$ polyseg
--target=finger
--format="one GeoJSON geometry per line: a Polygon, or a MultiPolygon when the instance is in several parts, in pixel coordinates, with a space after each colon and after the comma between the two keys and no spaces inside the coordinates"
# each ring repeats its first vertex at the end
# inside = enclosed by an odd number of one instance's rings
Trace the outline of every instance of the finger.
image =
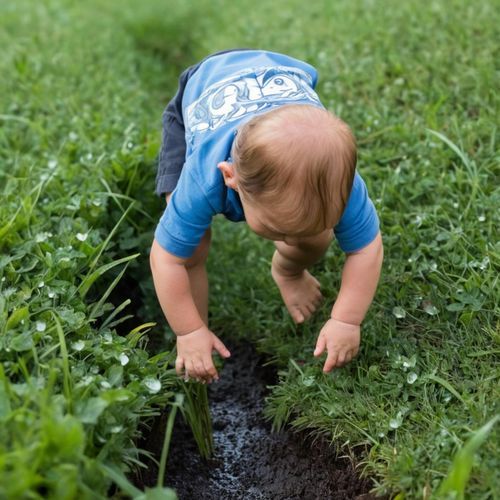
{"type": "Polygon", "coordinates": [[[336,352],[332,352],[334,353],[329,354],[326,360],[324,365],[323,370],[326,373],[330,372],[337,364],[338,353],[336,352]]]}
{"type": "Polygon", "coordinates": [[[353,358],[353,351],[349,351],[346,356],[346,360],[345,362],[346,364],[350,362],[353,358]]]}
{"type": "Polygon", "coordinates": [[[184,362],[183,358],[177,357],[175,363],[175,368],[177,375],[181,376],[182,374],[183,376],[184,368],[184,362]]]}
{"type": "Polygon", "coordinates": [[[188,380],[191,376],[191,378],[195,378],[196,376],[195,371],[192,360],[187,360],[185,363],[185,380],[188,380]]]}
{"type": "Polygon", "coordinates": [[[346,352],[343,351],[339,353],[338,356],[337,360],[336,365],[340,367],[344,365],[346,361],[346,352]]]}
{"type": "Polygon", "coordinates": [[[217,380],[219,379],[217,370],[216,369],[211,358],[204,360],[204,364],[205,370],[207,374],[207,379],[209,383],[213,381],[213,380],[217,380]]]}
{"type": "Polygon", "coordinates": [[[314,352],[314,356],[317,357],[321,355],[324,351],[326,347],[326,342],[324,336],[320,335],[318,338],[314,352]]]}
{"type": "Polygon", "coordinates": [[[196,359],[195,359],[193,363],[195,371],[195,376],[198,378],[204,378],[206,374],[202,359],[198,358],[196,359]]]}
{"type": "Polygon", "coordinates": [[[220,339],[216,338],[215,337],[213,346],[214,348],[222,357],[227,358],[231,356],[230,352],[223,343],[220,339]]]}

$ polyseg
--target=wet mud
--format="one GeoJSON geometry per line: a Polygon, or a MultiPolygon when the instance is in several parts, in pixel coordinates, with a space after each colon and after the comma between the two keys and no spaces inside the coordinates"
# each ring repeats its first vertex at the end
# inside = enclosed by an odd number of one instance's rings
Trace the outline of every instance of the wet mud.
{"type": "MultiPolygon", "coordinates": [[[[370,479],[361,479],[348,458],[336,458],[334,450],[319,438],[313,441],[303,435],[287,431],[271,432],[271,424],[263,418],[264,399],[268,391],[267,386],[276,382],[273,369],[262,367],[262,361],[248,343],[230,346],[232,357],[226,361],[219,382],[209,385],[210,406],[213,424],[215,451],[213,458],[207,461],[201,458],[189,429],[179,417],[176,423],[172,437],[164,484],[175,489],[180,500],[201,499],[205,500],[244,499],[280,500],[305,499],[366,500],[375,498],[368,493],[371,486],[370,479]]],[[[167,415],[161,415],[155,422],[149,434],[138,446],[151,451],[159,462],[166,423],[167,415]]],[[[134,482],[141,487],[153,487],[157,480],[158,468],[151,460],[134,482]]]]}

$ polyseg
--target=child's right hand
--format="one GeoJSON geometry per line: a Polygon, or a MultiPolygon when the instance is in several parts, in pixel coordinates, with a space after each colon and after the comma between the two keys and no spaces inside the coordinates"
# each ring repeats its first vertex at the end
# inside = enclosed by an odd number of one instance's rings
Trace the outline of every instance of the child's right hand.
{"type": "Polygon", "coordinates": [[[189,376],[201,382],[211,382],[219,379],[217,371],[213,363],[212,354],[214,349],[224,358],[230,357],[230,353],[220,339],[204,325],[202,327],[187,334],[177,336],[177,357],[175,365],[177,374],[184,375],[186,381],[189,376]]]}

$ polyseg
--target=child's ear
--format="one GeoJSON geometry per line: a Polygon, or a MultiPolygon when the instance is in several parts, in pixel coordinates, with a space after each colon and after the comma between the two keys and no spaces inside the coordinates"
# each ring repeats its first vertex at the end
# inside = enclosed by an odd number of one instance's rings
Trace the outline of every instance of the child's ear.
{"type": "Polygon", "coordinates": [[[233,164],[226,161],[218,163],[217,167],[218,167],[222,174],[224,179],[225,185],[233,190],[238,191],[237,179],[235,170],[233,164]]]}

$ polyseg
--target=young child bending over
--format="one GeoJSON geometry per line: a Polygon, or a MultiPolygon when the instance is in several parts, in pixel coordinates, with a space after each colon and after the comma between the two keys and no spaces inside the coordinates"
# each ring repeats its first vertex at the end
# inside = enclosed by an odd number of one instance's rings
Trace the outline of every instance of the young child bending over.
{"type": "Polygon", "coordinates": [[[160,156],[156,191],[158,195],[166,195],[167,207],[158,224],[150,256],[151,266],[156,292],[166,318],[177,337],[176,372],[206,383],[219,378],[211,357],[214,349],[223,357],[230,357],[229,351],[208,326],[208,280],[205,266],[211,239],[210,225],[214,215],[223,214],[231,221],[246,221],[251,230],[276,244],[270,271],[289,312],[297,324],[312,316],[322,299],[319,282],[306,270],[324,255],[334,236],[346,255],[340,290],[329,317],[319,333],[314,352],[316,357],[327,351],[324,373],[348,363],[359,352],[360,326],[371,303],[378,283],[383,256],[383,250],[377,215],[362,179],[356,171],[356,142],[348,126],[324,108],[314,90],[318,72],[309,64],[282,54],[260,50],[238,49],[213,54],[181,74],[177,93],[163,114],[163,141],[160,156]]]}

